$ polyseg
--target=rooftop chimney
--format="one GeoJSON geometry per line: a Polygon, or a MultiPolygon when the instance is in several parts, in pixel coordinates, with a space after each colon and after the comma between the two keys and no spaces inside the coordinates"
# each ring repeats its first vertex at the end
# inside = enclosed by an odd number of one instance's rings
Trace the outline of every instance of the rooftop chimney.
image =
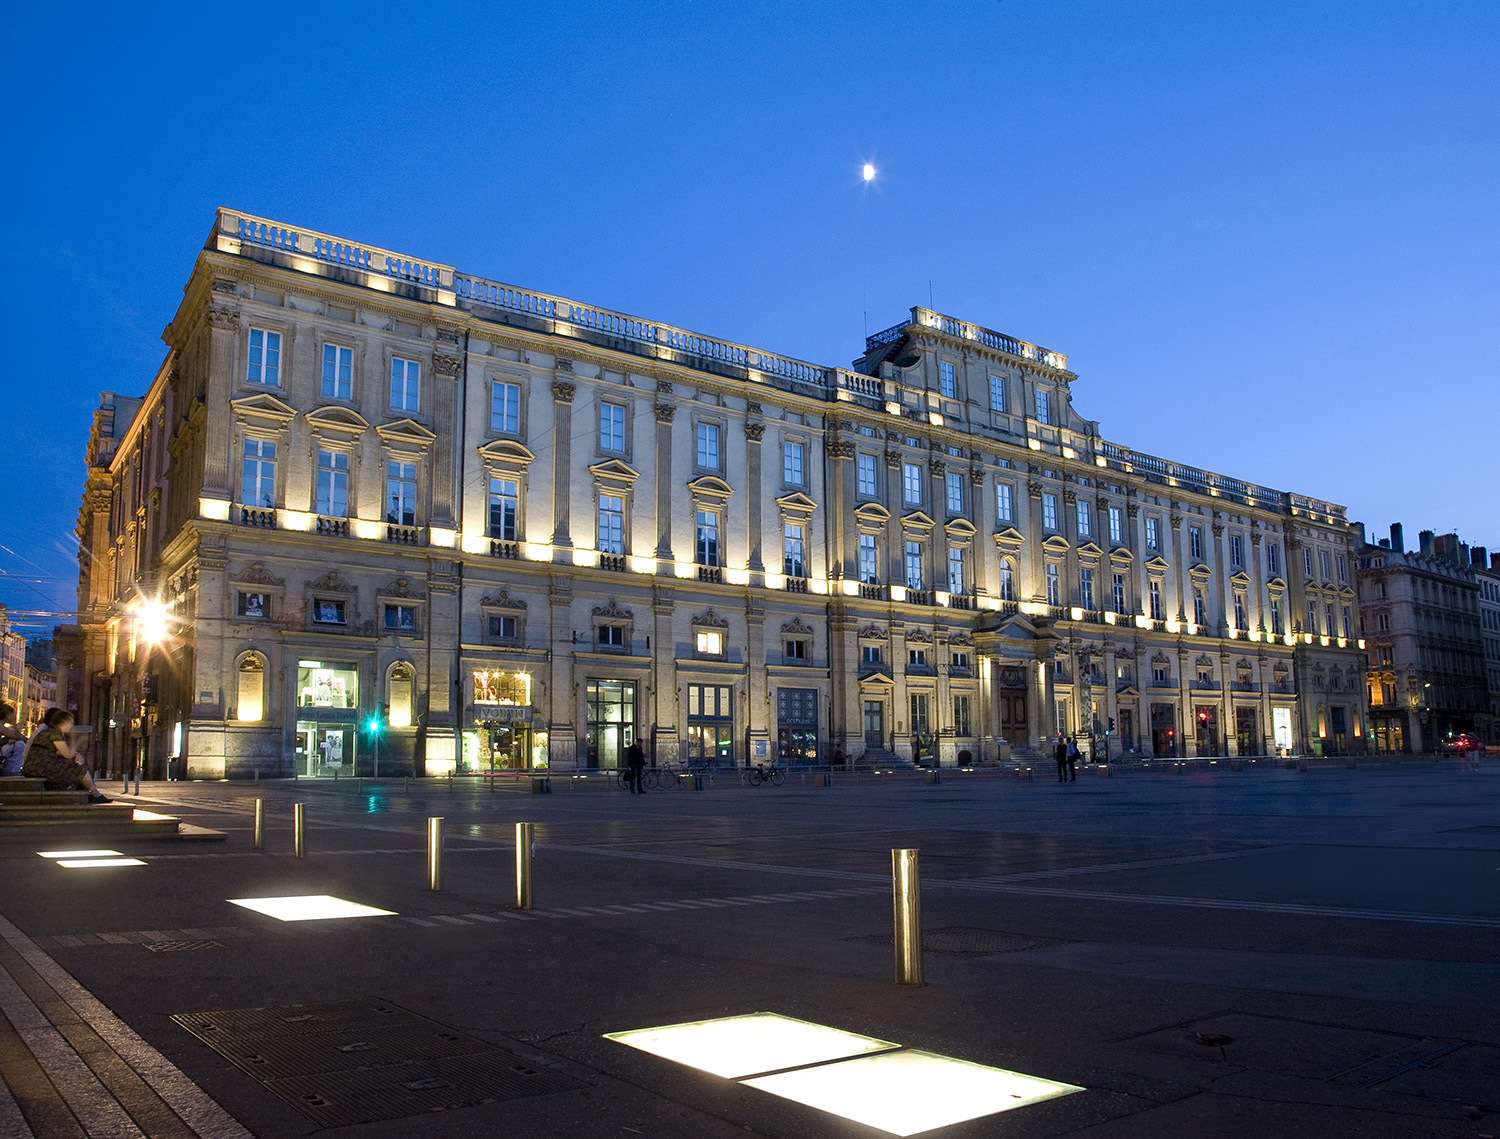
{"type": "Polygon", "coordinates": [[[1486,567],[1489,563],[1488,551],[1486,547],[1475,546],[1470,548],[1470,564],[1475,567],[1482,568],[1486,567]]]}
{"type": "Polygon", "coordinates": [[[1419,551],[1423,554],[1430,554],[1435,536],[1435,532],[1428,530],[1419,531],[1419,551]]]}
{"type": "Polygon", "coordinates": [[[1404,537],[1402,524],[1398,522],[1390,525],[1390,538],[1389,545],[1396,553],[1404,553],[1404,537]]]}
{"type": "Polygon", "coordinates": [[[1378,544],[1379,546],[1386,549],[1392,549],[1391,539],[1387,538],[1380,538],[1378,544]]]}
{"type": "Polygon", "coordinates": [[[1491,553],[1490,564],[1490,568],[1496,571],[1500,571],[1500,552],[1491,553]]]}

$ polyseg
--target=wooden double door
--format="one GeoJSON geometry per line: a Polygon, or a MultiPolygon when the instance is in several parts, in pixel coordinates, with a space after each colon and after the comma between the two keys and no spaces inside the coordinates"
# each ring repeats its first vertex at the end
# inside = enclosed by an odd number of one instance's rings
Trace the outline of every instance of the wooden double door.
{"type": "Polygon", "coordinates": [[[1030,744],[1027,709],[1027,694],[1025,690],[1011,690],[1001,689],[999,695],[1000,735],[1007,743],[1024,746],[1030,744]]]}

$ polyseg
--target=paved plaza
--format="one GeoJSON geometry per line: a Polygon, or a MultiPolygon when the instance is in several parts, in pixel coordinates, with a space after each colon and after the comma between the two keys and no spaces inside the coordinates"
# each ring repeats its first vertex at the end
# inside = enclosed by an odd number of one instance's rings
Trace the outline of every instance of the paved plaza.
{"type": "Polygon", "coordinates": [[[923,1133],[948,1137],[1348,1136],[1483,1137],[1500,1134],[1500,767],[1428,761],[1295,771],[1273,766],[1080,775],[1077,784],[992,774],[814,779],[755,789],[731,781],[632,796],[604,780],[553,779],[552,793],[466,781],[143,784],[139,805],[228,833],[227,841],[126,844],[139,865],[60,867],[42,838],[0,846],[0,1073],[0,1135],[296,1136],[861,1137],[892,1131],[785,1098],[785,1081],[740,1078],[796,1066],[799,1082],[855,1073],[848,1059],[796,1059],[769,1046],[724,1075],[605,1035],[766,1012],[869,1039],[885,1083],[863,1099],[959,1113],[960,1093],[919,1062],[928,1054],[961,1062],[949,1074],[1000,1069],[1082,1089],[923,1133]],[[891,849],[920,850],[924,986],[893,983],[891,849]],[[288,922],[231,901],[326,895],[390,913],[288,922]],[[514,835],[517,821],[534,822],[533,908],[516,911],[514,835]],[[427,890],[427,819],[445,818],[444,889],[427,890]],[[293,804],[305,805],[306,856],[292,856],[293,804]],[[252,849],[254,798],[265,801],[266,849],[252,849]]]}

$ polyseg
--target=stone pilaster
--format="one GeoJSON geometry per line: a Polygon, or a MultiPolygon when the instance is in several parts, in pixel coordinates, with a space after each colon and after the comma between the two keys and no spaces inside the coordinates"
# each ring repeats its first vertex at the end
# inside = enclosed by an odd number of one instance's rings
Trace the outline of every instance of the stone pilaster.
{"type": "Polygon", "coordinates": [[[672,528],[673,520],[672,497],[673,480],[672,443],[673,422],[676,409],[675,403],[659,401],[653,408],[657,425],[655,457],[656,489],[657,493],[656,516],[658,535],[654,555],[657,560],[657,573],[670,577],[675,575],[674,557],[672,549],[672,528]]]}
{"type": "MultiPolygon", "coordinates": [[[[765,427],[762,421],[750,421],[745,424],[747,472],[746,479],[747,526],[749,583],[752,588],[765,586],[765,568],[763,555],[762,478],[762,443],[765,427]]],[[[806,552],[810,558],[810,547],[806,552]]]]}
{"type": "Polygon", "coordinates": [[[552,383],[554,421],[553,444],[554,469],[553,484],[554,526],[552,536],[553,560],[565,564],[572,564],[570,526],[571,502],[571,412],[576,386],[573,382],[558,380],[552,383]]]}

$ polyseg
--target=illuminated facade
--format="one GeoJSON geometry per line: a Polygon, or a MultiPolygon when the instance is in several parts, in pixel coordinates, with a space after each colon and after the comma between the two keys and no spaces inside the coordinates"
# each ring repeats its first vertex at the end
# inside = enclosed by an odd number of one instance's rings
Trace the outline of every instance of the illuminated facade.
{"type": "Polygon", "coordinates": [[[969,763],[1031,753],[1060,730],[1085,736],[1100,754],[1264,754],[1271,746],[1359,748],[1364,738],[1363,660],[1353,628],[1352,533],[1341,508],[1147,456],[1107,442],[1073,410],[1067,357],[926,309],[870,339],[854,369],[821,366],[226,210],[220,212],[166,336],[170,352],[142,400],[108,396],[96,418],[83,511],[79,630],[69,634],[85,677],[82,716],[106,727],[110,767],[179,755],[191,775],[363,772],[409,770],[612,767],[635,738],[659,761],[738,763],[764,758],[969,763]],[[159,597],[173,621],[164,642],[141,636],[140,606],[159,597]]]}

